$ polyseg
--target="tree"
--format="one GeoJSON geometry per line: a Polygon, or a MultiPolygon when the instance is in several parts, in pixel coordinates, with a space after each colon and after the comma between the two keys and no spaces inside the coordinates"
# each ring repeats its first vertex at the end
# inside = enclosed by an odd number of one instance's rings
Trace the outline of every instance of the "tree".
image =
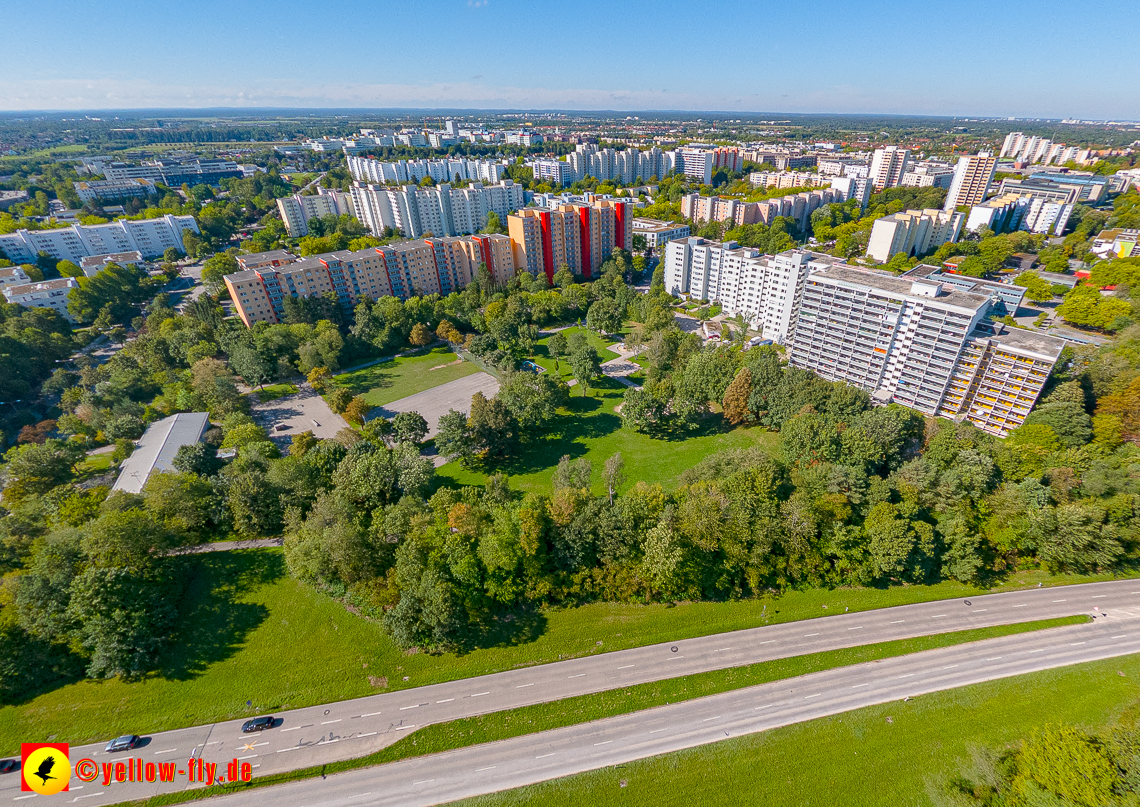
{"type": "Polygon", "coordinates": [[[1026,299],[1037,302],[1047,302],[1053,299],[1053,292],[1051,284],[1042,278],[1035,272],[1030,271],[1019,274],[1015,279],[1015,283],[1026,288],[1026,299]]]}
{"type": "Polygon", "coordinates": [[[1052,402],[1048,401],[1035,409],[1024,421],[1024,425],[1041,425],[1050,427],[1064,446],[1071,448],[1077,448],[1089,442],[1094,434],[1092,420],[1079,403],[1062,401],[1052,402]]]}
{"type": "Polygon", "coordinates": [[[1104,297],[1094,285],[1078,285],[1067,294],[1064,300],[1057,308],[1057,313],[1068,322],[1077,325],[1101,329],[1108,329],[1113,326],[1117,319],[1128,315],[1131,309],[1128,301],[1115,297],[1104,297]]]}
{"type": "Polygon", "coordinates": [[[307,380],[311,387],[318,393],[323,393],[332,380],[332,375],[328,367],[315,367],[308,372],[307,380]]]}
{"type": "Polygon", "coordinates": [[[375,407],[366,401],[363,397],[358,395],[352,398],[344,409],[343,416],[350,423],[359,426],[363,425],[368,415],[375,407]]]}
{"type": "Polygon", "coordinates": [[[621,329],[621,308],[615,299],[605,298],[595,301],[588,310],[587,317],[587,327],[599,333],[614,333],[621,329]]]}
{"type": "Polygon", "coordinates": [[[461,344],[464,340],[463,334],[448,320],[442,320],[437,327],[436,334],[439,338],[444,340],[454,345],[461,344]]]}
{"type": "Polygon", "coordinates": [[[410,343],[417,347],[423,347],[431,344],[434,340],[434,336],[430,330],[422,323],[417,322],[412,329],[409,338],[410,343]]]}
{"type": "Polygon", "coordinates": [[[391,421],[396,442],[407,442],[418,444],[422,442],[428,433],[429,428],[425,419],[416,411],[398,413],[391,421]]]}
{"type": "Polygon", "coordinates": [[[347,387],[335,386],[328,395],[328,400],[331,410],[338,414],[343,414],[347,409],[354,397],[351,391],[347,387]]]}
{"type": "Polygon", "coordinates": [[[437,433],[434,439],[436,447],[440,455],[451,461],[458,459],[466,461],[472,457],[475,451],[474,440],[468,427],[468,418],[466,414],[453,409],[440,417],[437,428],[437,433]]]}
{"type": "Polygon", "coordinates": [[[264,383],[272,378],[276,363],[261,354],[251,340],[240,340],[229,349],[229,364],[237,373],[241,375],[247,385],[260,388],[264,383]]]}
{"type": "Polygon", "coordinates": [[[616,452],[607,459],[603,469],[603,479],[606,485],[610,504],[612,505],[615,492],[625,482],[624,462],[620,452],[616,452]]]}
{"type": "Polygon", "coordinates": [[[72,289],[68,297],[68,311],[78,322],[93,323],[100,315],[104,316],[107,326],[117,323],[128,323],[138,312],[137,306],[151,297],[155,285],[144,270],[135,265],[125,266],[109,263],[92,277],[82,277],[78,279],[79,286],[72,289]]]}
{"type": "Polygon", "coordinates": [[[209,477],[219,472],[224,464],[217,456],[217,449],[206,443],[200,442],[181,446],[172,462],[173,466],[182,473],[193,474],[204,477],[209,477]]]}
{"type": "Polygon", "coordinates": [[[4,499],[17,502],[32,496],[42,495],[71,478],[73,467],[84,454],[81,444],[48,438],[43,444],[28,444],[11,448],[5,453],[7,485],[4,490],[4,499]]]}
{"type": "Polygon", "coordinates": [[[583,388],[583,395],[587,391],[589,382],[601,373],[601,363],[599,355],[593,347],[586,344],[579,347],[571,352],[569,360],[573,376],[583,388]]]}
{"type": "Polygon", "coordinates": [[[648,386],[641,388],[627,388],[624,393],[621,414],[623,425],[636,431],[644,433],[650,433],[656,430],[663,422],[668,401],[661,400],[648,386]]]}
{"type": "Polygon", "coordinates": [[[748,405],[748,400],[752,390],[752,378],[751,371],[746,367],[742,367],[736,375],[725,391],[722,403],[724,418],[734,425],[738,425],[750,419],[751,415],[748,405]]]}
{"type": "Polygon", "coordinates": [[[475,450],[487,458],[501,458],[510,454],[516,446],[518,437],[517,423],[502,400],[497,397],[488,400],[480,391],[473,396],[468,426],[475,450]]]}
{"type": "Polygon", "coordinates": [[[84,277],[84,273],[80,267],[71,261],[65,259],[58,262],[55,268],[58,273],[63,277],[71,277],[75,278],[84,277]]]}
{"type": "Polygon", "coordinates": [[[489,211],[487,215],[485,226],[481,230],[482,233],[491,234],[505,234],[506,230],[501,221],[497,213],[493,211],[489,211]]]}
{"type": "Polygon", "coordinates": [[[559,381],[546,374],[538,375],[522,371],[509,373],[496,397],[503,403],[512,416],[524,430],[528,430],[541,427],[554,419],[558,407],[564,404],[567,397],[566,387],[559,381]]]}
{"type": "Polygon", "coordinates": [[[215,297],[219,296],[225,288],[224,276],[238,272],[240,268],[235,257],[227,253],[223,252],[214,255],[204,263],[201,275],[201,280],[208,293],[215,297]]]}
{"type": "Polygon", "coordinates": [[[169,263],[175,263],[182,257],[182,253],[175,247],[169,247],[164,251],[163,256],[164,262],[169,263]]]}
{"type": "Polygon", "coordinates": [[[559,359],[567,355],[568,351],[568,347],[566,337],[562,331],[557,331],[547,339],[547,352],[552,358],[559,359]]]}
{"type": "Polygon", "coordinates": [[[572,460],[569,455],[562,455],[552,477],[552,488],[557,491],[562,489],[579,490],[586,490],[590,488],[592,473],[592,463],[585,457],[572,460]]]}

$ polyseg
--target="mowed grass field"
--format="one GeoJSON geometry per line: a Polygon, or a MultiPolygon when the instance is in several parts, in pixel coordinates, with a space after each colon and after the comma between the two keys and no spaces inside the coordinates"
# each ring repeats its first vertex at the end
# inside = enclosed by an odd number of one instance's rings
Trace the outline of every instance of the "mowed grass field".
{"type": "MultiPolygon", "coordinates": [[[[799,619],[981,593],[976,589],[950,583],[925,587],[789,592],[780,597],[735,602],[638,605],[605,603],[533,613],[506,624],[493,644],[463,653],[428,654],[402,650],[389,640],[379,625],[352,614],[324,594],[287,577],[280,548],[209,553],[186,558],[189,592],[171,648],[160,672],[139,681],[82,681],[52,690],[19,704],[0,707],[0,756],[15,753],[23,741],[89,742],[124,733],[139,734],[426,685],[563,659],[799,619]]],[[[1092,578],[1054,578],[1041,573],[1026,573],[1003,588],[1086,581],[1092,578]]]]}
{"type": "Polygon", "coordinates": [[[466,807],[524,807],[553,804],[588,807],[733,807],[750,803],[770,807],[862,807],[904,807],[933,805],[930,794],[967,766],[973,748],[1006,748],[1046,724],[1069,723],[1093,729],[1113,722],[1126,708],[1135,708],[1140,691],[1140,656],[1130,656],[1047,671],[917,697],[909,701],[884,704],[817,720],[511,791],[452,803],[466,807]]]}
{"type": "Polygon", "coordinates": [[[457,355],[447,348],[439,347],[335,376],[332,383],[347,388],[355,395],[362,395],[367,402],[375,406],[380,406],[480,371],[476,365],[459,359],[457,355]]]}

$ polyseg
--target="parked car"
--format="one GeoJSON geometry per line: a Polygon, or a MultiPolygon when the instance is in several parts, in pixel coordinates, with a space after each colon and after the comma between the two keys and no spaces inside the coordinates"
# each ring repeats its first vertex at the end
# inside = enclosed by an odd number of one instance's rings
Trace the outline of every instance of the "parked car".
{"type": "Polygon", "coordinates": [[[259,732],[273,727],[276,719],[272,716],[263,716],[246,721],[241,728],[243,733],[259,732]]]}
{"type": "Polygon", "coordinates": [[[8,759],[4,760],[0,760],[0,774],[10,773],[19,769],[20,765],[18,760],[12,759],[8,759]]]}
{"type": "Polygon", "coordinates": [[[141,742],[141,737],[137,735],[123,735],[109,742],[105,748],[106,752],[110,753],[134,749],[141,742]]]}

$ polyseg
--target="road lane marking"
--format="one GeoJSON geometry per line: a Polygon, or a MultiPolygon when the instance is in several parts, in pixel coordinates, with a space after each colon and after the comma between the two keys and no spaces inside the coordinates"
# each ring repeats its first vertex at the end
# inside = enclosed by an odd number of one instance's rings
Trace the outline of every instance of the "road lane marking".
{"type": "Polygon", "coordinates": [[[378,712],[362,714],[360,717],[364,717],[380,715],[383,712],[378,712]]]}
{"type": "Polygon", "coordinates": [[[596,747],[603,745],[612,743],[614,741],[612,740],[609,740],[600,742],[592,744],[596,747]]]}
{"type": "Polygon", "coordinates": [[[857,626],[855,627],[851,627],[846,630],[856,630],[863,629],[863,627],[861,626],[857,626]]]}
{"type": "Polygon", "coordinates": [[[583,677],[587,674],[583,673],[582,674],[578,674],[570,676],[568,676],[568,680],[571,679],[579,677],[583,677]]]}
{"type": "Polygon", "coordinates": [[[667,726],[666,728],[662,728],[650,731],[649,734],[662,732],[666,730],[667,730],[667,726]]]}
{"type": "Polygon", "coordinates": [[[723,648],[719,649],[714,651],[715,652],[723,652],[732,650],[735,648],[723,648]]]}
{"type": "Polygon", "coordinates": [[[1070,646],[1074,646],[1081,645],[1085,644],[1086,642],[1083,641],[1081,642],[1070,643],[1070,646]]]}
{"type": "Polygon", "coordinates": [[[807,696],[806,695],[804,699],[808,699],[821,696],[824,693],[817,693],[812,695],[807,696]]]}
{"type": "Polygon", "coordinates": [[[437,704],[451,702],[455,700],[455,698],[447,698],[449,699],[440,700],[436,702],[437,704]]]}
{"type": "Polygon", "coordinates": [[[471,698],[483,696],[490,694],[489,690],[486,692],[477,693],[470,695],[471,698]]]}
{"type": "Polygon", "coordinates": [[[243,745],[242,747],[236,748],[233,750],[251,750],[259,746],[263,746],[268,744],[268,740],[263,742],[243,745]]]}
{"type": "Polygon", "coordinates": [[[989,609],[974,609],[973,613],[974,611],[975,613],[979,612],[984,612],[988,610],[989,609]]]}
{"type": "Polygon", "coordinates": [[[626,669],[631,668],[635,666],[633,663],[629,665],[620,666],[616,669],[626,669]]]}
{"type": "Polygon", "coordinates": [[[759,706],[754,708],[754,710],[769,708],[775,705],[776,704],[766,704],[768,705],[759,706]]]}
{"type": "Polygon", "coordinates": [[[1035,653],[1040,652],[1044,652],[1045,648],[1034,649],[1028,652],[1035,653]]]}
{"type": "Polygon", "coordinates": [[[856,685],[853,685],[852,688],[858,688],[862,687],[869,686],[869,681],[868,683],[864,683],[856,685]]]}
{"type": "MultiPolygon", "coordinates": [[[[399,710],[406,710],[414,708],[419,708],[417,707],[421,704],[416,704],[412,705],[403,707],[400,707],[399,710]]],[[[336,722],[334,721],[328,721],[331,722],[336,722]]],[[[323,722],[322,725],[324,724],[323,722]]]]}
{"type": "Polygon", "coordinates": [[[475,772],[479,772],[492,769],[498,767],[496,766],[488,766],[483,768],[475,769],[475,772]]]}
{"type": "Polygon", "coordinates": [[[250,755],[237,758],[239,761],[257,757],[259,755],[255,754],[252,754],[254,755],[250,755]]]}
{"type": "Polygon", "coordinates": [[[277,753],[281,753],[295,750],[299,750],[302,746],[297,746],[289,748],[280,749],[275,752],[277,753]]]}
{"type": "Polygon", "coordinates": [[[431,779],[427,780],[423,780],[412,782],[413,786],[421,784],[429,783],[435,781],[435,779],[431,779]]]}
{"type": "Polygon", "coordinates": [[[893,621],[889,623],[891,624],[899,624],[905,622],[905,620],[896,620],[898,621],[893,621]]]}
{"type": "Polygon", "coordinates": [[[932,615],[931,618],[942,618],[947,616],[946,614],[943,614],[939,615],[932,615]]]}
{"type": "Polygon", "coordinates": [[[12,800],[15,801],[23,800],[36,797],[37,794],[33,794],[26,796],[16,797],[12,800]]]}
{"type": "Polygon", "coordinates": [[[764,640],[766,641],[761,641],[760,644],[772,643],[776,640],[764,640]]]}
{"type": "Polygon", "coordinates": [[[702,720],[702,722],[708,722],[712,720],[716,720],[721,718],[723,716],[717,716],[708,718],[702,720]]]}
{"type": "Polygon", "coordinates": [[[1111,637],[1109,638],[1113,639],[1126,638],[1126,635],[1120,635],[1111,637]]]}
{"type": "Polygon", "coordinates": [[[339,742],[341,738],[332,739],[319,741],[318,741],[317,745],[330,744],[339,742]]]}
{"type": "Polygon", "coordinates": [[[1097,598],[1103,598],[1107,596],[1108,595],[1094,595],[1090,598],[1096,599],[1097,598]]]}
{"type": "Polygon", "coordinates": [[[958,667],[960,665],[954,664],[952,665],[947,665],[942,667],[942,669],[949,669],[958,667]]]}
{"type": "Polygon", "coordinates": [[[1065,599],[1062,599],[1058,600],[1054,600],[1053,603],[1067,602],[1067,600],[1065,599]]]}
{"type": "Polygon", "coordinates": [[[666,658],[668,659],[666,660],[671,660],[684,658],[684,656],[671,656],[666,658]]]}
{"type": "Polygon", "coordinates": [[[914,676],[913,672],[912,674],[907,674],[899,675],[898,678],[900,679],[908,677],[912,677],[914,676]]]}
{"type": "Polygon", "coordinates": [[[986,660],[988,661],[999,660],[1003,658],[1004,657],[993,657],[991,658],[987,658],[986,660]]]}
{"type": "Polygon", "coordinates": [[[178,749],[174,748],[172,749],[168,749],[155,752],[154,751],[154,755],[169,753],[173,752],[177,750],[178,749]]]}
{"type": "Polygon", "coordinates": [[[525,688],[529,687],[534,686],[534,685],[533,681],[532,683],[521,685],[516,686],[516,688],[525,688]]]}
{"type": "Polygon", "coordinates": [[[334,720],[327,721],[323,721],[322,720],[321,725],[323,725],[342,722],[342,719],[336,719],[334,720]]]}
{"type": "Polygon", "coordinates": [[[409,724],[411,725],[403,726],[399,726],[395,727],[395,730],[405,730],[409,729],[414,728],[416,724],[409,724]]]}
{"type": "Polygon", "coordinates": [[[540,759],[545,758],[556,755],[556,752],[552,752],[550,753],[534,757],[536,758],[534,759],[540,759]]]}
{"type": "Polygon", "coordinates": [[[293,727],[289,728],[281,729],[281,732],[288,732],[296,730],[298,730],[303,727],[298,726],[297,727],[293,727]]]}
{"type": "Polygon", "coordinates": [[[814,634],[810,634],[804,635],[804,638],[808,638],[821,635],[818,633],[812,633],[814,634]]]}
{"type": "Polygon", "coordinates": [[[1014,608],[1026,607],[1029,605],[1027,604],[1021,604],[1012,606],[1014,608]]]}
{"type": "Polygon", "coordinates": [[[377,734],[377,732],[373,731],[374,732],[362,733],[361,733],[355,736],[360,737],[372,736],[377,734]]]}
{"type": "MultiPolygon", "coordinates": [[[[85,795],[76,797],[77,798],[72,799],[72,803],[76,802],[81,799],[91,797],[102,795],[104,791],[99,792],[85,795]]],[[[75,790],[80,788],[72,787],[71,790],[75,790]]],[[[17,798],[13,800],[18,800],[17,798]]]]}

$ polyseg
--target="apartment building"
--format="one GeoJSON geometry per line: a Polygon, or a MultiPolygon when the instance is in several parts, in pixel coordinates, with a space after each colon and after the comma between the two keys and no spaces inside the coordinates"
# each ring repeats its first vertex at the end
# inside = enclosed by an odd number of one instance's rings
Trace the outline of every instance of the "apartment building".
{"type": "Polygon", "coordinates": [[[1003,437],[1022,424],[1035,404],[1065,344],[1065,340],[1018,328],[1011,328],[1000,322],[985,322],[979,324],[967,339],[937,412],[939,416],[972,422],[986,432],[1003,437]]]}
{"type": "Polygon", "coordinates": [[[32,282],[21,266],[13,266],[11,267],[0,267],[0,289],[10,286],[21,285],[32,282]]]}
{"type": "Polygon", "coordinates": [[[946,164],[932,161],[924,161],[912,166],[901,178],[900,185],[906,187],[938,187],[950,189],[954,173],[954,168],[946,164]]]}
{"type": "Polygon", "coordinates": [[[460,180],[495,184],[507,177],[507,166],[500,161],[481,159],[474,160],[461,158],[385,161],[348,155],[347,166],[354,180],[372,183],[393,183],[397,184],[418,183],[429,176],[437,183],[451,183],[460,180]]]}
{"type": "Polygon", "coordinates": [[[1140,256],[1140,229],[1115,228],[1110,230],[1104,230],[1094,239],[1091,251],[1102,259],[1110,257],[1123,258],[1140,256]]]}
{"type": "Polygon", "coordinates": [[[870,167],[869,161],[863,157],[839,155],[818,158],[817,169],[821,175],[838,177],[845,176],[868,176],[870,167]]]}
{"type": "Polygon", "coordinates": [[[681,200],[682,215],[698,223],[708,221],[730,221],[739,226],[758,223],[771,224],[776,217],[787,217],[793,219],[798,227],[805,230],[812,213],[821,206],[835,202],[842,202],[847,198],[842,189],[833,187],[784,196],[758,202],[748,202],[726,197],[703,197],[696,193],[683,196],[681,200]]]}
{"type": "Polygon", "coordinates": [[[472,281],[480,263],[485,264],[496,278],[509,279],[514,272],[513,257],[508,237],[500,235],[482,235],[468,238],[443,237],[412,241],[357,251],[342,251],[285,262],[249,256],[251,268],[227,275],[225,282],[238,315],[248,327],[257,322],[280,322],[284,314],[285,297],[310,297],[332,292],[343,305],[350,308],[362,299],[374,300],[390,295],[403,299],[422,294],[451,294],[472,281]]]}
{"type": "Polygon", "coordinates": [[[1053,142],[1049,139],[1036,136],[1027,136],[1021,132],[1012,132],[1005,137],[999,157],[1009,157],[1017,162],[1032,164],[1037,163],[1062,165],[1072,161],[1083,162],[1088,159],[1090,150],[1053,142]]]}
{"type": "Polygon", "coordinates": [[[145,198],[157,193],[154,183],[146,179],[124,179],[82,182],[74,182],[73,184],[80,201],[84,203],[131,198],[145,198]]]}
{"type": "Polygon", "coordinates": [[[78,287],[78,280],[68,277],[57,279],[19,284],[3,285],[3,293],[8,303],[21,305],[28,308],[50,308],[71,322],[75,321],[67,309],[68,297],[71,289],[78,287]]]}
{"type": "Polygon", "coordinates": [[[909,150],[893,146],[886,147],[874,150],[868,174],[876,191],[900,185],[903,176],[907,171],[911,161],[909,150]]]}
{"type": "Polygon", "coordinates": [[[1019,192],[1069,204],[1088,202],[1093,203],[1100,201],[1109,191],[1110,177],[1085,174],[1042,172],[1033,174],[1023,179],[1007,178],[1002,180],[999,193],[1019,192]]]}
{"type": "Polygon", "coordinates": [[[711,184],[714,167],[714,152],[710,150],[684,147],[676,150],[676,171],[704,184],[711,184]]]}
{"type": "Polygon", "coordinates": [[[144,259],[141,253],[137,251],[126,252],[84,257],[80,262],[79,266],[86,277],[92,277],[107,266],[112,263],[122,266],[138,265],[144,263],[144,259]]]}
{"type": "Polygon", "coordinates": [[[112,181],[143,179],[175,188],[184,184],[192,186],[202,184],[218,185],[225,178],[240,178],[245,175],[243,169],[231,160],[191,160],[185,161],[164,159],[147,162],[137,166],[121,162],[101,163],[100,167],[106,179],[112,181]]]}
{"type": "Polygon", "coordinates": [[[632,234],[645,236],[647,248],[655,250],[663,249],[666,243],[673,240],[689,237],[691,230],[689,225],[647,218],[634,218],[632,224],[632,234]]]}
{"type": "Polygon", "coordinates": [[[160,218],[134,221],[123,219],[101,225],[73,225],[61,228],[31,231],[22,229],[10,234],[0,235],[0,248],[13,263],[34,263],[39,253],[43,252],[58,260],[66,259],[78,264],[85,256],[134,251],[138,251],[145,257],[161,256],[168,247],[183,251],[182,233],[187,230],[198,233],[198,226],[193,216],[177,216],[168,214],[160,218]]]}
{"type": "Polygon", "coordinates": [[[996,233],[1010,232],[1018,230],[1054,235],[1063,235],[1074,209],[1074,205],[1038,196],[1014,192],[994,197],[970,208],[965,228],[973,233],[983,229],[989,229],[996,233]]]}
{"type": "Polygon", "coordinates": [[[262,252],[237,255],[235,259],[242,270],[269,268],[296,262],[299,258],[286,250],[279,249],[262,252]]]}
{"type": "Polygon", "coordinates": [[[954,171],[949,190],[944,205],[944,210],[953,211],[959,206],[972,206],[984,201],[990,189],[996,166],[997,158],[989,152],[981,152],[977,154],[960,157],[954,171]]]}
{"type": "Polygon", "coordinates": [[[814,173],[790,171],[776,172],[752,172],[747,176],[752,187],[764,187],[781,189],[819,185],[829,185],[832,177],[814,173]]]}
{"type": "Polygon", "coordinates": [[[438,236],[449,236],[476,232],[485,226],[488,213],[495,212],[502,221],[525,204],[523,188],[510,180],[504,180],[496,185],[486,186],[476,182],[468,188],[454,189],[445,183],[436,187],[420,187],[413,185],[391,186],[355,181],[352,190],[353,208],[358,218],[374,233],[382,233],[387,226],[399,230],[405,237],[418,238],[429,233],[438,236]]]}
{"type": "Polygon", "coordinates": [[[356,217],[351,194],[331,189],[319,188],[317,195],[306,196],[298,194],[277,199],[278,209],[289,236],[296,238],[308,235],[309,230],[308,223],[310,219],[331,215],[345,215],[356,217]]]}
{"type": "Polygon", "coordinates": [[[568,265],[573,272],[588,277],[597,277],[603,263],[616,248],[631,249],[633,232],[633,204],[626,199],[594,198],[591,204],[561,204],[552,209],[526,208],[508,218],[508,233],[512,242],[515,266],[520,270],[525,269],[533,274],[543,270],[552,283],[554,275],[563,264],[568,265]]]}
{"type": "Polygon", "coordinates": [[[576,181],[575,172],[568,162],[550,158],[535,159],[531,164],[535,179],[563,186],[568,185],[576,181]]]}
{"type": "Polygon", "coordinates": [[[775,256],[762,255],[758,250],[741,246],[734,241],[718,242],[698,237],[670,240],[666,245],[663,261],[666,289],[675,294],[682,294],[720,304],[724,312],[732,316],[742,316],[767,339],[783,344],[788,337],[804,281],[812,270],[838,263],[839,259],[803,250],[791,250],[775,256]]]}
{"type": "Polygon", "coordinates": [[[876,220],[873,225],[866,252],[867,256],[881,263],[885,263],[896,254],[921,255],[946,243],[958,241],[966,214],[949,210],[924,209],[907,211],[889,215],[876,220]]]}

